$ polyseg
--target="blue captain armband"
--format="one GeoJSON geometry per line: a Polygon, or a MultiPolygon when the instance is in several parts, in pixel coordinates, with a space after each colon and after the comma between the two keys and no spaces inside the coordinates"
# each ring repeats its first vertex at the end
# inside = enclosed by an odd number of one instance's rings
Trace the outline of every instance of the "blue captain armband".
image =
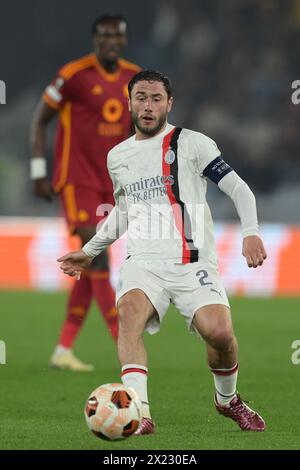
{"type": "Polygon", "coordinates": [[[221,155],[220,155],[207,165],[203,172],[203,175],[208,178],[216,184],[218,184],[223,177],[232,171],[233,171],[231,167],[222,159],[221,155]]]}

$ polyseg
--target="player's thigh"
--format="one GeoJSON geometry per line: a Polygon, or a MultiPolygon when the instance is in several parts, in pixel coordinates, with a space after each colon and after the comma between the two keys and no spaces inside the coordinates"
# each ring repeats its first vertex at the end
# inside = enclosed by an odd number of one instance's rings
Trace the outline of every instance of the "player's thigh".
{"type": "MultiPolygon", "coordinates": [[[[195,325],[194,319],[198,311],[202,309],[212,312],[225,312],[229,311],[229,304],[226,292],[223,285],[222,281],[216,268],[212,267],[207,267],[204,269],[202,264],[198,263],[194,263],[193,265],[180,268],[184,274],[180,279],[173,293],[173,302],[180,312],[185,317],[189,329],[199,332],[195,325]],[[215,308],[210,306],[216,306],[215,308]]],[[[216,315],[212,313],[211,320],[213,324],[212,318],[216,315]]]]}
{"type": "Polygon", "coordinates": [[[145,303],[143,311],[143,319],[146,319],[145,330],[151,334],[158,332],[160,328],[160,324],[166,313],[170,303],[170,298],[160,282],[153,273],[139,264],[130,259],[124,262],[120,270],[120,275],[116,290],[116,295],[117,305],[120,306],[119,302],[132,297],[125,295],[134,292],[139,293],[139,299],[145,303]]]}
{"type": "Polygon", "coordinates": [[[145,293],[140,289],[136,288],[127,292],[119,298],[117,305],[118,312],[119,316],[120,328],[124,325],[125,329],[129,329],[131,333],[136,333],[141,334],[144,330],[147,323],[156,313],[155,308],[145,293]]]}

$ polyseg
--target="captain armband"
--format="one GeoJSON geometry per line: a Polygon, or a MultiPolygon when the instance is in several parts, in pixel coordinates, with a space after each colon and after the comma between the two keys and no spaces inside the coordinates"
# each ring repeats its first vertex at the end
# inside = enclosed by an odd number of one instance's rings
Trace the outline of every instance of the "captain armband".
{"type": "Polygon", "coordinates": [[[203,175],[208,178],[216,184],[218,184],[223,177],[232,171],[233,171],[231,167],[222,159],[221,155],[220,155],[207,165],[203,172],[203,175]]]}

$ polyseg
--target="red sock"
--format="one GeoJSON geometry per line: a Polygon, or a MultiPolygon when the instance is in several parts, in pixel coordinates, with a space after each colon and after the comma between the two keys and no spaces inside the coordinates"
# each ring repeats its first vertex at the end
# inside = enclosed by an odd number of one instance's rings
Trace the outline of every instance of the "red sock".
{"type": "Polygon", "coordinates": [[[105,271],[92,271],[89,273],[91,281],[93,293],[96,299],[98,305],[108,326],[110,333],[114,340],[117,340],[118,334],[118,322],[117,311],[115,305],[115,293],[110,283],[109,276],[109,272],[105,271]]]}
{"type": "Polygon", "coordinates": [[[87,315],[88,310],[92,299],[92,291],[91,282],[86,273],[82,273],[80,279],[74,283],[69,298],[67,310],[67,315],[61,331],[59,342],[59,344],[67,348],[71,348],[87,315]]]}

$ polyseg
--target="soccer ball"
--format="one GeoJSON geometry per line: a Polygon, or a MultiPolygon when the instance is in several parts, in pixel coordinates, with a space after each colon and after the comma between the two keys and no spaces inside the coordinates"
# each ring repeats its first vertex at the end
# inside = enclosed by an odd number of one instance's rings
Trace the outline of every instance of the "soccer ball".
{"type": "Polygon", "coordinates": [[[87,400],[84,412],[86,421],[89,428],[97,437],[107,440],[112,440],[125,439],[134,433],[137,429],[142,418],[142,404],[137,394],[134,389],[130,387],[125,387],[123,384],[117,383],[102,385],[93,391],[87,400]]]}

